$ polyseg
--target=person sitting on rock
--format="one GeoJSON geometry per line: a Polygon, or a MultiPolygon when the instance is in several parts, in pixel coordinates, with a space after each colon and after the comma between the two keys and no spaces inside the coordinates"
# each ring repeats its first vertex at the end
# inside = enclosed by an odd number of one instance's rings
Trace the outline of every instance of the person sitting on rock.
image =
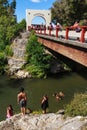
{"type": "Polygon", "coordinates": [[[9,117],[13,116],[13,110],[12,105],[10,105],[7,107],[7,111],[6,118],[11,118],[9,117]]]}

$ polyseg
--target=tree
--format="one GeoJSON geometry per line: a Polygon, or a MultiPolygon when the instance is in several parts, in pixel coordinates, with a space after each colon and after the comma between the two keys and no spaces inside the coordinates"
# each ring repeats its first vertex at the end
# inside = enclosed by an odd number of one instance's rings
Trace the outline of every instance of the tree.
{"type": "Polygon", "coordinates": [[[2,15],[6,15],[7,13],[8,1],[6,0],[0,0],[0,18],[2,15]]]}
{"type": "Polygon", "coordinates": [[[16,5],[16,0],[12,0],[10,3],[9,0],[0,0],[0,17],[4,15],[13,15],[15,13],[16,5]]]}
{"type": "Polygon", "coordinates": [[[0,72],[1,72],[4,67],[4,65],[8,62],[4,62],[6,61],[6,57],[5,50],[7,46],[11,44],[11,41],[14,36],[14,31],[15,33],[14,26],[16,25],[16,21],[14,16],[16,5],[16,1],[14,0],[12,0],[10,3],[9,0],[0,0],[0,58],[2,63],[0,65],[0,69],[1,67],[0,72]],[[10,9],[12,10],[9,10],[10,9]]]}
{"type": "Polygon", "coordinates": [[[49,62],[51,58],[51,56],[46,54],[44,49],[45,49],[43,45],[42,44],[38,42],[38,38],[37,37],[34,33],[33,31],[30,36],[26,47],[27,57],[27,69],[30,73],[31,71],[32,76],[35,77],[33,76],[37,77],[41,77],[39,78],[44,77],[45,77],[48,69],[49,69],[50,65],[49,62]]]}
{"type": "Polygon", "coordinates": [[[15,12],[16,6],[16,0],[12,0],[11,4],[10,2],[8,8],[8,10],[7,8],[9,15],[12,15],[13,16],[15,12]]]}
{"type": "Polygon", "coordinates": [[[64,25],[64,24],[67,25],[72,25],[78,18],[78,20],[87,19],[87,0],[59,0],[61,1],[57,0],[53,3],[53,6],[51,8],[52,15],[52,19],[57,19],[57,22],[59,22],[64,25]]]}

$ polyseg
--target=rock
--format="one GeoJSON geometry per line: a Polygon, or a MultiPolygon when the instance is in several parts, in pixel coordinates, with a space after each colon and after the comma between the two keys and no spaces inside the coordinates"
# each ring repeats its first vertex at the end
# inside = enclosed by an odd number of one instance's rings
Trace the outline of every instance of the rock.
{"type": "Polygon", "coordinates": [[[20,114],[16,115],[15,115],[9,119],[8,119],[5,121],[0,122],[0,130],[86,130],[87,128],[87,117],[75,116],[77,117],[69,117],[65,119],[63,115],[59,114],[50,113],[46,114],[27,114],[24,116],[20,114]]]}
{"type": "Polygon", "coordinates": [[[29,32],[26,31],[26,32],[21,33],[20,36],[22,37],[17,37],[13,42],[11,46],[13,51],[13,56],[12,57],[8,57],[8,64],[10,73],[13,74],[17,71],[21,69],[24,64],[26,63],[25,58],[26,53],[25,55],[25,53],[26,49],[25,51],[26,44],[28,41],[29,36],[29,32]]]}
{"type": "Polygon", "coordinates": [[[14,75],[18,78],[23,78],[21,79],[26,78],[31,78],[31,74],[28,74],[30,73],[23,70],[18,70],[17,73],[16,71],[14,75]]]}

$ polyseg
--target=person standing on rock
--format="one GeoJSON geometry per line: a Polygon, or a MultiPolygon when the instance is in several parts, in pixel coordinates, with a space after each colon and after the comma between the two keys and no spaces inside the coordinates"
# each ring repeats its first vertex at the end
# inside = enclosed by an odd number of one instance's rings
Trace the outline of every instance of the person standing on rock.
{"type": "Polygon", "coordinates": [[[24,89],[25,88],[21,87],[20,91],[17,96],[17,101],[20,106],[21,112],[24,116],[26,112],[27,99],[27,96],[25,92],[24,93],[24,89]]]}
{"type": "Polygon", "coordinates": [[[49,105],[48,104],[48,99],[47,95],[44,95],[41,102],[41,107],[43,111],[43,114],[46,114],[46,111],[49,105]]]}

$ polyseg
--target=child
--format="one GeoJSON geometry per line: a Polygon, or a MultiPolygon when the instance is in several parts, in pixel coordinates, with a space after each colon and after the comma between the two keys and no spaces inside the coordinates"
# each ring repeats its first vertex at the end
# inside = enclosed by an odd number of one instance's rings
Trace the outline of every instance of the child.
{"type": "Polygon", "coordinates": [[[45,96],[43,96],[41,103],[41,107],[43,111],[43,114],[46,114],[46,110],[48,107],[48,98],[46,94],[45,96]]]}
{"type": "Polygon", "coordinates": [[[7,108],[7,112],[6,117],[9,118],[12,116],[13,116],[13,110],[12,105],[9,105],[7,108]]]}

